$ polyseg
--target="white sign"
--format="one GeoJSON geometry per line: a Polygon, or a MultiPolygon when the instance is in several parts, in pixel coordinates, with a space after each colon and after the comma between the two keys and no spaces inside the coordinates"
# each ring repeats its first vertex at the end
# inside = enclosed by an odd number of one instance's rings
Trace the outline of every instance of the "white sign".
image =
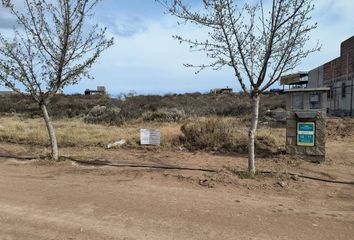
{"type": "Polygon", "coordinates": [[[160,130],[158,129],[141,129],[140,132],[140,139],[141,145],[160,145],[160,130]]]}

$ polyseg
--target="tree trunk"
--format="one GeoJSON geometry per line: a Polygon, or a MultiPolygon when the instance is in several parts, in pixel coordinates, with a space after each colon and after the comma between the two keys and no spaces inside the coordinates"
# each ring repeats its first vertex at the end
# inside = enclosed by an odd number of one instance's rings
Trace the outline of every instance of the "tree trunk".
{"type": "Polygon", "coordinates": [[[249,131],[248,148],[249,153],[248,162],[248,168],[249,172],[253,174],[256,172],[255,165],[255,137],[257,128],[259,112],[259,107],[260,97],[257,93],[257,95],[252,96],[252,116],[251,125],[249,131]]]}
{"type": "Polygon", "coordinates": [[[41,109],[43,113],[44,118],[48,133],[50,140],[51,145],[51,149],[52,153],[51,154],[52,160],[57,161],[59,158],[59,156],[57,142],[55,131],[51,121],[48,114],[47,109],[45,104],[40,104],[41,109]]]}

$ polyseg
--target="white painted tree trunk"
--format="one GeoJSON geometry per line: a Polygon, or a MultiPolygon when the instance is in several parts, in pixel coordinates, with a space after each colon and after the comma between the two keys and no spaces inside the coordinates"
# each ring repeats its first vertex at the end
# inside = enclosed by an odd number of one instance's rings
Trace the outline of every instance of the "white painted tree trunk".
{"type": "Polygon", "coordinates": [[[50,139],[51,147],[52,155],[51,153],[52,159],[52,160],[56,161],[59,159],[59,155],[57,141],[55,131],[49,116],[47,110],[46,106],[45,104],[41,104],[40,106],[43,113],[43,115],[48,132],[49,137],[50,139]]]}
{"type": "Polygon", "coordinates": [[[252,97],[252,116],[251,125],[249,131],[248,148],[249,146],[248,168],[249,172],[253,174],[256,172],[255,163],[255,137],[258,123],[259,109],[260,96],[258,94],[252,97]]]}

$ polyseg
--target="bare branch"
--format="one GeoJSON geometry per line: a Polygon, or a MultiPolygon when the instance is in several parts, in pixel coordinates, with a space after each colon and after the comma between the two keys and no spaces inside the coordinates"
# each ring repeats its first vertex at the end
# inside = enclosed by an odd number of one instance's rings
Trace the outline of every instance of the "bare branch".
{"type": "Polygon", "coordinates": [[[208,40],[192,40],[181,37],[176,38],[182,43],[187,43],[191,50],[204,51],[213,62],[208,64],[185,64],[189,67],[198,67],[202,70],[208,67],[219,69],[225,66],[230,66],[234,70],[236,78],[240,84],[243,91],[249,92],[251,96],[257,95],[268,89],[285,72],[294,69],[308,54],[319,50],[319,45],[304,51],[305,42],[309,40],[309,34],[318,24],[309,24],[311,19],[310,14],[314,8],[312,4],[313,0],[272,0],[268,9],[261,0],[239,7],[234,0],[201,0],[202,8],[194,10],[182,0],[156,0],[166,8],[167,12],[188,23],[192,23],[208,29],[208,40]],[[244,77],[250,82],[251,90],[247,90],[244,77]]]}
{"type": "Polygon", "coordinates": [[[97,25],[93,26],[88,26],[86,20],[93,15],[93,8],[98,4],[99,0],[59,0],[54,3],[44,0],[25,0],[25,9],[19,12],[12,0],[2,0],[2,5],[8,8],[13,15],[17,20],[18,24],[21,28],[15,30],[14,37],[11,41],[6,39],[0,34],[0,45],[5,47],[0,48],[0,83],[16,91],[24,90],[25,92],[30,93],[37,102],[49,103],[51,97],[59,90],[70,84],[75,84],[88,74],[89,70],[96,61],[102,52],[113,44],[113,39],[105,39],[106,29],[100,30],[97,25]],[[85,33],[83,30],[85,26],[85,33]]]}

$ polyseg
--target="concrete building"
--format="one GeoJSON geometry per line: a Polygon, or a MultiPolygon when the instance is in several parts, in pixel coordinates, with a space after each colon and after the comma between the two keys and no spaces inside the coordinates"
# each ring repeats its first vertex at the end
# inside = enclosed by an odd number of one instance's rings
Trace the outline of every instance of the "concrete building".
{"type": "Polygon", "coordinates": [[[331,89],[328,95],[328,114],[334,116],[354,116],[354,40],[354,36],[353,36],[341,43],[340,50],[340,56],[337,58],[330,61],[307,72],[302,72],[285,76],[280,79],[280,84],[289,86],[289,88],[320,88],[327,87],[331,89]]]}
{"type": "Polygon", "coordinates": [[[283,90],[285,90],[285,86],[288,86],[289,90],[291,88],[306,88],[308,85],[309,80],[309,76],[308,72],[297,72],[299,73],[295,73],[283,76],[280,79],[280,85],[284,86],[283,87],[283,90]]]}
{"type": "Polygon", "coordinates": [[[354,116],[354,68],[354,36],[341,43],[340,56],[337,58],[309,71],[308,86],[310,88],[328,87],[331,89],[328,98],[328,110],[330,115],[341,116],[354,116]]]}

